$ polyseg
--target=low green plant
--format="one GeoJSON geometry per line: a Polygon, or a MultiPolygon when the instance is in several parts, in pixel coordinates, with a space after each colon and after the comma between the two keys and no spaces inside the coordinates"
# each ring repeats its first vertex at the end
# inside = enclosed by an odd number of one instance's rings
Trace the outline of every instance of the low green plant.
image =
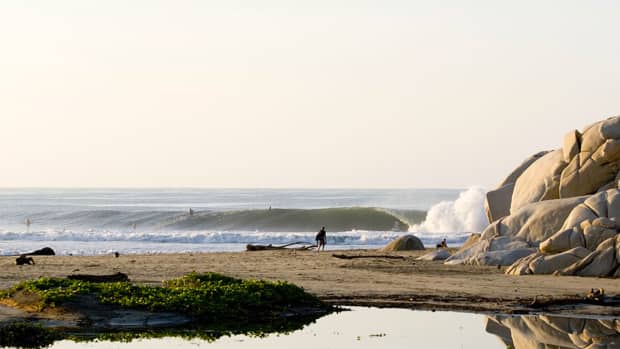
{"type": "Polygon", "coordinates": [[[147,310],[157,312],[180,312],[194,317],[207,319],[211,321],[231,319],[235,320],[268,318],[294,307],[328,308],[321,301],[298,286],[286,282],[237,279],[214,273],[190,273],[180,278],[166,281],[163,287],[135,285],[128,282],[98,283],[56,278],[40,278],[36,280],[21,282],[4,293],[4,297],[9,297],[19,292],[24,292],[39,295],[39,309],[56,306],[75,299],[78,295],[94,295],[101,304],[114,305],[126,308],[147,310]]]}

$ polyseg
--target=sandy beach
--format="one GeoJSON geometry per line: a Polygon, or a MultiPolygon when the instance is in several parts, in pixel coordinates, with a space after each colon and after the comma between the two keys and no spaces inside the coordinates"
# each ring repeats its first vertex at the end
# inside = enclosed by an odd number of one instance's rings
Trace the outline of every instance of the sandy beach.
{"type": "MultiPolygon", "coordinates": [[[[0,276],[0,288],[7,288],[21,280],[33,279],[41,276],[62,277],[72,274],[107,274],[121,272],[128,274],[132,282],[156,285],[163,280],[178,277],[191,271],[202,272],[211,271],[237,277],[287,281],[298,285],[328,302],[340,305],[354,305],[485,312],[501,312],[514,313],[533,312],[526,307],[537,297],[541,299],[584,295],[592,288],[603,288],[608,295],[620,294],[620,283],[615,279],[548,276],[511,276],[503,274],[503,270],[489,266],[445,265],[440,262],[419,261],[415,259],[425,251],[389,253],[390,256],[402,256],[402,259],[372,258],[341,259],[334,257],[334,253],[352,256],[367,256],[380,254],[375,250],[323,251],[272,251],[220,253],[140,255],[102,256],[35,256],[36,266],[15,266],[15,257],[0,257],[0,267],[4,271],[0,276]]],[[[617,307],[577,306],[542,309],[546,312],[600,315],[619,315],[620,311],[617,307]]]]}

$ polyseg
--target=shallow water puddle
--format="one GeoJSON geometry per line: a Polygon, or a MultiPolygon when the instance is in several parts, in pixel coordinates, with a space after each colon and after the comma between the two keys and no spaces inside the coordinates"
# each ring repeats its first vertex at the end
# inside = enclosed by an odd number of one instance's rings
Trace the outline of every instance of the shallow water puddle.
{"type": "Polygon", "coordinates": [[[484,331],[485,320],[483,315],[448,312],[428,312],[403,309],[385,309],[354,307],[347,311],[326,316],[300,330],[287,334],[270,334],[260,338],[243,335],[237,335],[230,337],[222,337],[212,342],[200,340],[186,340],[178,338],[171,338],[147,340],[135,340],[130,343],[104,342],[78,343],[67,341],[58,342],[51,348],[195,348],[199,347],[218,348],[293,348],[297,349],[310,348],[314,349],[321,348],[345,349],[350,348],[413,348],[417,347],[440,348],[506,348],[500,340],[484,331]]]}
{"type": "Polygon", "coordinates": [[[223,336],[213,340],[189,339],[174,337],[134,340],[128,343],[106,341],[86,342],[58,341],[50,348],[236,348],[305,349],[330,348],[337,349],[360,348],[455,348],[459,349],[476,348],[485,349],[500,348],[530,349],[543,347],[584,348],[600,347],[611,348],[620,347],[620,319],[590,319],[540,315],[530,316],[485,315],[466,313],[416,311],[405,309],[388,309],[353,307],[350,310],[325,316],[299,330],[288,333],[273,333],[260,336],[244,335],[223,336]]]}

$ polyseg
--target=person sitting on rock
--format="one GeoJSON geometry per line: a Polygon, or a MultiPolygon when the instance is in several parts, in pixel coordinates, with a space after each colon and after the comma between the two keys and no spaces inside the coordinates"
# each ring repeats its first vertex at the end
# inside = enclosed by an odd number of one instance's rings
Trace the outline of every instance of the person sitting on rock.
{"type": "Polygon", "coordinates": [[[440,242],[440,243],[435,246],[438,248],[447,248],[448,246],[447,247],[447,242],[445,238],[440,242]]]}

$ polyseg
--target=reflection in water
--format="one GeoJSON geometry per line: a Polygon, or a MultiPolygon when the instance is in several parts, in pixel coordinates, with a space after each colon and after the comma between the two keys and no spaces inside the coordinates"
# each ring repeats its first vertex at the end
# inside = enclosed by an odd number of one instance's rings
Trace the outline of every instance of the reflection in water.
{"type": "MultiPolygon", "coordinates": [[[[325,348],[352,349],[422,348],[479,349],[502,349],[506,347],[494,336],[490,335],[484,331],[484,315],[468,313],[415,311],[407,309],[386,309],[353,307],[351,311],[335,313],[325,316],[290,333],[261,333],[257,336],[253,334],[226,335],[216,338],[201,338],[201,336],[179,336],[172,333],[164,338],[144,336],[129,342],[118,342],[120,336],[102,337],[96,342],[66,341],[55,342],[51,349],[75,349],[80,348],[103,349],[117,348],[128,349],[182,348],[193,349],[201,348],[216,349],[260,349],[264,348],[275,349],[321,349],[325,348]]],[[[129,340],[138,336],[130,336],[124,339],[129,340]]]]}
{"type": "Polygon", "coordinates": [[[91,342],[102,342],[100,341],[127,343],[137,340],[151,340],[167,338],[179,338],[187,341],[194,340],[200,340],[208,343],[213,342],[223,337],[229,337],[241,334],[256,338],[266,337],[271,333],[286,334],[296,331],[314,322],[322,315],[317,314],[309,316],[288,318],[262,323],[210,323],[205,325],[198,323],[182,327],[145,329],[140,329],[120,331],[114,331],[98,329],[66,330],[62,328],[47,328],[32,322],[19,322],[0,326],[0,347],[34,348],[42,348],[47,347],[57,342],[68,341],[81,345],[91,342]]]}
{"type": "MultiPolygon", "coordinates": [[[[297,322],[284,321],[256,326],[238,324],[205,328],[198,326],[190,328],[108,333],[61,333],[50,342],[40,343],[43,347],[54,342],[51,348],[60,349],[89,348],[122,348],[129,349],[164,348],[255,349],[259,348],[282,349],[310,349],[333,348],[345,349],[424,348],[491,349],[513,348],[517,349],[620,348],[620,320],[606,319],[590,319],[548,316],[511,316],[503,315],[487,316],[469,313],[414,311],[405,309],[385,309],[352,307],[350,311],[335,313],[319,318],[310,318],[297,322]]],[[[34,333],[29,329],[25,329],[31,338],[34,333]]],[[[0,339],[1,346],[7,336],[0,339]]]]}
{"type": "Polygon", "coordinates": [[[486,331],[496,335],[509,347],[516,349],[547,348],[620,348],[620,319],[588,319],[539,315],[537,316],[487,316],[486,331]]]}

